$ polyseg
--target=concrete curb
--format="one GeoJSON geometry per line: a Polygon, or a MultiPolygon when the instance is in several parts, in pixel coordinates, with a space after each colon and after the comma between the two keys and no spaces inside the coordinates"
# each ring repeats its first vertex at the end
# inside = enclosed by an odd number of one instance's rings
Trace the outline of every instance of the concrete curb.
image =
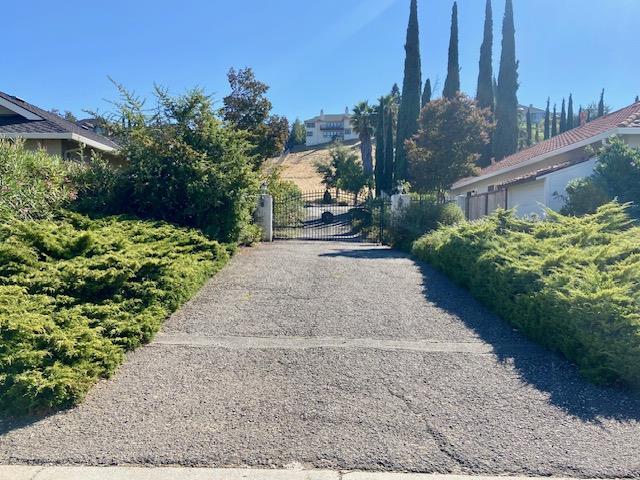
{"type": "Polygon", "coordinates": [[[544,478],[516,476],[482,476],[380,472],[360,472],[325,470],[311,470],[228,468],[138,467],[96,467],[74,466],[20,466],[6,465],[0,467],[0,480],[549,480],[549,476],[544,478]]]}

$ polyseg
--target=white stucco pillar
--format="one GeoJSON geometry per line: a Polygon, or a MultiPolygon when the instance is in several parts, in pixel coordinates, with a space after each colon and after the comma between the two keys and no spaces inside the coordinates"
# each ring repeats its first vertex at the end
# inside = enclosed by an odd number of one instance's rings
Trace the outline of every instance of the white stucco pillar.
{"type": "Polygon", "coordinates": [[[267,242],[273,242],[273,197],[268,194],[261,194],[258,200],[258,204],[254,215],[256,224],[262,228],[262,241],[267,242]]]}
{"type": "Polygon", "coordinates": [[[412,200],[411,195],[407,194],[395,194],[391,196],[391,214],[393,218],[401,214],[402,210],[408,206],[409,206],[412,200]]]}

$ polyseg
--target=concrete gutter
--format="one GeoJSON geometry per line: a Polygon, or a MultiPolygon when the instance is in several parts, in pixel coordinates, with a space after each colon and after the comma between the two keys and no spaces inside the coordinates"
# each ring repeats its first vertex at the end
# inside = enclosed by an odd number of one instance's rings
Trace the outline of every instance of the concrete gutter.
{"type": "Polygon", "coordinates": [[[16,466],[6,465],[0,467],[0,480],[549,480],[549,477],[540,478],[534,477],[482,476],[381,472],[363,472],[324,470],[286,469],[211,468],[153,467],[96,467],[74,466],[16,466]]]}

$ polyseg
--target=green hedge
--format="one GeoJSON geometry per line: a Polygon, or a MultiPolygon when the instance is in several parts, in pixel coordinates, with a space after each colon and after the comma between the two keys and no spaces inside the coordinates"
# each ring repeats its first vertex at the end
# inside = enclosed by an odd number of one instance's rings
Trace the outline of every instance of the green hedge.
{"type": "Polygon", "coordinates": [[[549,211],[549,221],[540,222],[518,219],[510,212],[499,212],[481,221],[443,228],[416,241],[412,250],[416,256],[431,263],[469,290],[480,300],[533,339],[563,354],[578,365],[583,374],[594,382],[604,384],[621,384],[640,389],[640,229],[631,224],[625,207],[612,202],[600,208],[595,214],[579,218],[565,217],[549,211]]]}
{"type": "Polygon", "coordinates": [[[35,413],[79,403],[97,379],[111,375],[123,360],[125,352],[149,341],[167,316],[197,291],[202,284],[228,260],[230,254],[225,247],[192,230],[181,229],[165,223],[115,217],[94,220],[75,214],[69,214],[62,218],[50,221],[13,221],[0,227],[0,410],[12,414],[35,413]]]}

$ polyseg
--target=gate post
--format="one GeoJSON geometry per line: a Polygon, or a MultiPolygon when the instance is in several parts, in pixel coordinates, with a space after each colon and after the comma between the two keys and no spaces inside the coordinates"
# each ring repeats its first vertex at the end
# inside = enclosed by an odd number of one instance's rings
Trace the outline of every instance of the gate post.
{"type": "Polygon", "coordinates": [[[257,207],[254,214],[256,224],[262,228],[262,242],[273,242],[273,198],[270,194],[262,193],[259,197],[257,207]]]}
{"type": "Polygon", "coordinates": [[[398,216],[402,211],[406,207],[410,204],[412,200],[411,195],[407,194],[395,194],[391,196],[391,213],[392,219],[398,216]]]}

